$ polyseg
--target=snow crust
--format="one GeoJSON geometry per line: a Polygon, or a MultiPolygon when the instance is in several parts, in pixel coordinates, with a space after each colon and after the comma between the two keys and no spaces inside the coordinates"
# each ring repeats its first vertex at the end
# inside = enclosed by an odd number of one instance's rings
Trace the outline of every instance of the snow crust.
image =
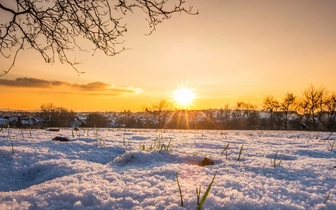
{"type": "Polygon", "coordinates": [[[201,186],[203,196],[216,171],[218,173],[202,209],[227,209],[231,210],[246,209],[336,209],[336,148],[330,151],[331,147],[335,141],[333,136],[326,140],[330,133],[294,131],[223,131],[191,130],[163,130],[97,129],[81,130],[73,133],[71,129],[63,129],[59,132],[50,132],[42,130],[31,130],[31,137],[28,130],[4,129],[0,136],[0,209],[135,209],[168,209],[172,210],[185,209],[195,209],[197,205],[196,187],[201,186]],[[180,207],[180,197],[176,180],[176,172],[178,172],[185,207],[180,207]],[[197,165],[205,157],[212,159],[216,165],[201,167],[197,165]],[[69,138],[70,142],[51,141],[56,135],[69,138]],[[225,153],[221,155],[226,144],[230,144],[227,151],[228,161],[225,153]],[[244,143],[240,161],[237,160],[241,147],[244,143]],[[277,150],[276,167],[273,162],[277,150]]]}

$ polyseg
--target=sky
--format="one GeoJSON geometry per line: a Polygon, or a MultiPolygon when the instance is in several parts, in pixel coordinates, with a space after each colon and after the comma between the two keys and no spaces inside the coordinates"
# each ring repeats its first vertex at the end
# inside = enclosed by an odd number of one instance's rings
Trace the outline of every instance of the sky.
{"type": "MultiPolygon", "coordinates": [[[[128,26],[124,46],[130,49],[112,58],[98,52],[94,57],[89,53],[75,52],[76,58],[82,62],[78,69],[86,73],[79,75],[68,65],[57,62],[52,65],[46,64],[38,52],[29,49],[20,53],[13,69],[6,75],[0,77],[1,98],[0,110],[38,110],[43,103],[50,103],[78,111],[121,111],[125,110],[140,111],[161,99],[174,101],[174,90],[181,88],[191,88],[196,96],[189,109],[221,108],[226,104],[234,105],[239,101],[249,102],[255,105],[261,105],[264,98],[270,95],[281,101],[288,91],[298,96],[311,84],[325,87],[332,92],[336,92],[336,41],[336,12],[336,1],[330,0],[255,0],[251,1],[233,0],[187,0],[186,2],[199,10],[199,15],[176,14],[170,19],[159,25],[153,34],[146,36],[150,29],[141,14],[134,14],[124,18],[128,26]]],[[[0,57],[0,69],[5,70],[10,66],[11,60],[0,57]]]]}

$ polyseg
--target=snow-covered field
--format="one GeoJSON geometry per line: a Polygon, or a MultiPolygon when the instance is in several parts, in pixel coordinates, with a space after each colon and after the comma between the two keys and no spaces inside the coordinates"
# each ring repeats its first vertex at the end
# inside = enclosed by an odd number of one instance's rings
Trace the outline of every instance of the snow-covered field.
{"type": "Polygon", "coordinates": [[[196,187],[202,186],[201,197],[217,171],[216,176],[209,194],[202,209],[336,209],[336,145],[333,151],[329,151],[335,142],[335,134],[326,140],[330,133],[294,131],[207,131],[185,130],[145,130],[115,129],[81,130],[72,134],[72,130],[66,129],[56,132],[37,130],[25,130],[4,129],[0,136],[0,209],[154,209],[193,209],[197,207],[196,187]],[[212,159],[216,164],[203,167],[196,165],[206,157],[212,159]],[[185,207],[181,207],[180,196],[176,178],[177,171],[185,207]],[[51,141],[56,136],[68,137],[70,142],[51,141]],[[237,161],[240,150],[244,142],[240,161],[237,161]],[[272,162],[277,151],[276,168],[272,162]],[[228,143],[228,152],[221,155],[228,143]],[[283,154],[283,159],[278,166],[283,154]]]}

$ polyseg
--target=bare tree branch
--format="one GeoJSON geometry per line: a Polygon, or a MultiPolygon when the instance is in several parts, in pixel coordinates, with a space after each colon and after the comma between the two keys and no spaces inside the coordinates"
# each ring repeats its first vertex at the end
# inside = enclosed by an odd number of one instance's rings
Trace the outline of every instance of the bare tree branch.
{"type": "Polygon", "coordinates": [[[194,12],[192,7],[186,8],[184,0],[47,0],[10,0],[5,4],[0,2],[0,12],[5,13],[10,16],[9,20],[0,26],[0,52],[3,57],[12,59],[12,65],[3,73],[6,74],[13,68],[18,52],[27,48],[37,50],[47,63],[54,63],[57,56],[61,63],[66,63],[70,65],[79,73],[80,73],[75,66],[81,62],[71,61],[69,57],[69,52],[76,50],[85,51],[89,51],[79,46],[80,40],[87,40],[94,45],[91,50],[94,55],[97,50],[102,51],[108,56],[114,56],[125,50],[123,46],[124,40],[122,39],[125,32],[127,32],[127,28],[122,18],[129,12],[133,13],[136,11],[144,12],[150,28],[148,35],[155,31],[157,25],[161,23],[166,19],[170,19],[174,13],[198,14],[198,11],[194,12]]]}

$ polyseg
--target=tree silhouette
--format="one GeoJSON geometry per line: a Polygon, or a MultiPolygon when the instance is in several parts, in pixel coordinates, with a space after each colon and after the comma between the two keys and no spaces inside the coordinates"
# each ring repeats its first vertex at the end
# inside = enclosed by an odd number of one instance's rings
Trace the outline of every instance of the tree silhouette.
{"type": "Polygon", "coordinates": [[[336,94],[334,93],[330,93],[332,94],[328,95],[325,101],[325,105],[324,118],[322,116],[321,121],[322,125],[323,125],[329,130],[335,130],[336,126],[336,94]]]}
{"type": "Polygon", "coordinates": [[[301,101],[300,107],[303,113],[306,125],[308,126],[308,125],[312,126],[315,131],[318,127],[324,114],[325,108],[325,103],[327,102],[328,98],[329,92],[326,88],[322,86],[318,88],[311,84],[308,88],[303,91],[303,95],[301,101]]]}
{"type": "Polygon", "coordinates": [[[113,56],[126,49],[122,46],[123,42],[122,38],[127,29],[126,23],[124,23],[122,17],[129,13],[141,12],[145,13],[150,29],[149,35],[155,30],[157,25],[161,23],[166,19],[170,19],[174,13],[178,13],[183,12],[189,14],[196,14],[199,12],[194,12],[191,6],[187,8],[184,0],[50,0],[46,1],[42,0],[10,0],[0,2],[0,13],[6,18],[2,18],[0,28],[0,52],[3,57],[12,59],[12,64],[2,75],[8,73],[14,65],[17,56],[20,51],[27,48],[31,48],[39,52],[43,58],[47,63],[54,63],[57,56],[61,63],[68,63],[79,73],[75,65],[80,62],[72,61],[68,58],[69,52],[76,49],[83,50],[77,43],[82,39],[90,41],[94,46],[92,50],[93,54],[98,50],[102,51],[109,56],[113,56]]]}
{"type": "Polygon", "coordinates": [[[283,100],[279,105],[280,105],[280,110],[283,112],[281,118],[282,118],[282,122],[285,127],[286,131],[288,128],[288,126],[290,119],[292,116],[297,110],[298,105],[296,101],[297,101],[296,96],[295,97],[293,93],[286,93],[286,94],[283,100]]]}
{"type": "Polygon", "coordinates": [[[275,119],[275,114],[278,111],[279,107],[279,102],[272,96],[268,96],[264,99],[263,103],[263,107],[266,112],[269,112],[269,123],[270,129],[274,129],[275,119]]]}
{"type": "Polygon", "coordinates": [[[47,126],[56,127],[65,127],[70,126],[71,120],[73,120],[76,116],[75,112],[73,110],[69,110],[63,107],[58,107],[51,103],[46,103],[48,104],[42,104],[40,108],[39,116],[43,125],[44,126],[49,127],[47,126]]]}
{"type": "Polygon", "coordinates": [[[107,117],[100,113],[92,113],[88,114],[86,121],[86,127],[106,127],[107,125],[107,121],[108,121],[107,117]]]}
{"type": "Polygon", "coordinates": [[[145,108],[145,112],[149,115],[150,121],[151,126],[154,128],[164,128],[168,117],[168,110],[170,109],[171,105],[167,100],[162,99],[155,103],[151,104],[151,107],[147,107],[145,108]]]}

